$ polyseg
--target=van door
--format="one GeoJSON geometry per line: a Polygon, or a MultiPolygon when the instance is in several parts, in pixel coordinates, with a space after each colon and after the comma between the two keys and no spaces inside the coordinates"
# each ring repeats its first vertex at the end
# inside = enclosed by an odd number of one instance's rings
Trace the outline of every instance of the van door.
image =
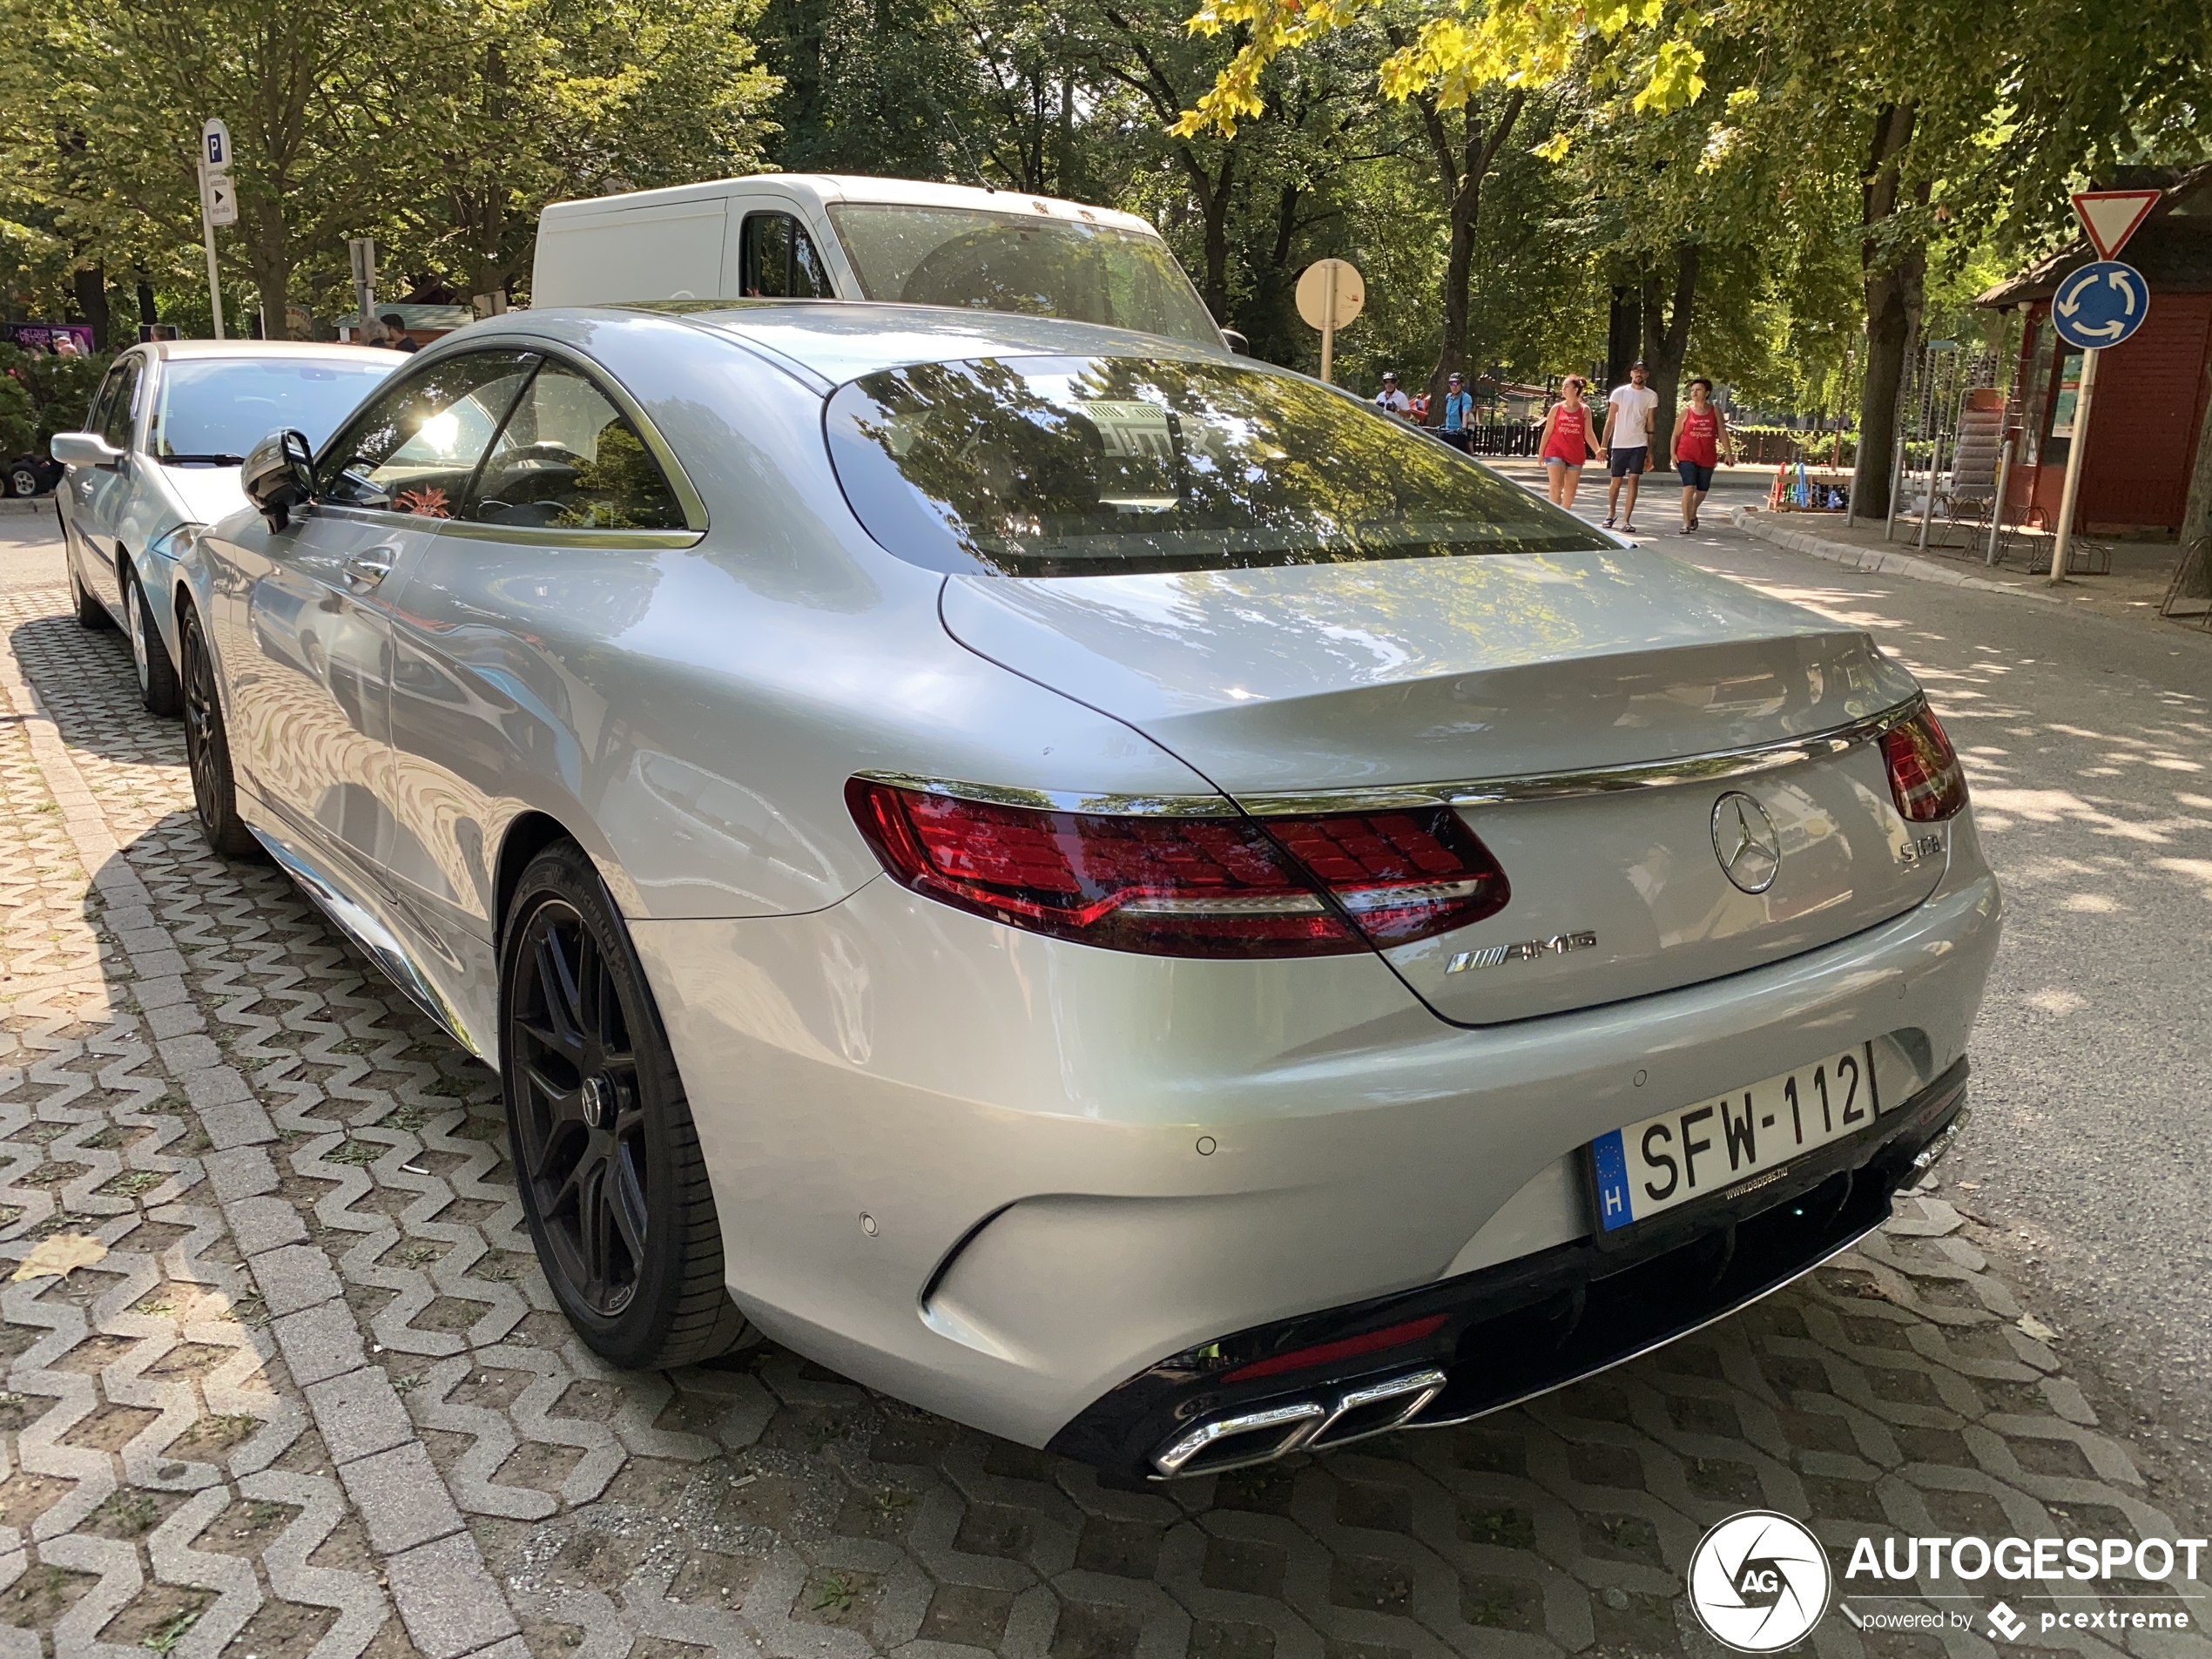
{"type": "Polygon", "coordinates": [[[725,199],[715,197],[549,220],[540,232],[532,302],[539,307],[675,299],[715,299],[725,294],[725,248],[727,208],[725,199]]]}

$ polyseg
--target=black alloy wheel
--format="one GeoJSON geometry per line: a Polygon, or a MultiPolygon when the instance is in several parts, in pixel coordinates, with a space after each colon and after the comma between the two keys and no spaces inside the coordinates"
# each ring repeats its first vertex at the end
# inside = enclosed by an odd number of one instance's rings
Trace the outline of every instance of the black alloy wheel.
{"type": "Polygon", "coordinates": [[[627,931],[589,858],[572,842],[558,842],[535,859],[520,880],[505,932],[501,987],[501,1069],[519,1189],[542,1264],[564,1312],[591,1348],[624,1367],[645,1370],[698,1362],[737,1345],[747,1326],[724,1287],[721,1238],[697,1135],[669,1045],[627,931]]]}
{"type": "Polygon", "coordinates": [[[206,839],[214,851],[235,858],[265,861],[268,855],[239,816],[227,738],[212,662],[195,608],[187,604],[179,617],[180,650],[183,659],[182,708],[186,755],[198,813],[206,839]]]}
{"type": "Polygon", "coordinates": [[[142,705],[151,713],[165,718],[178,715],[183,706],[177,673],[158,626],[149,614],[148,598],[138,577],[126,560],[119,572],[125,617],[125,632],[132,649],[142,705]]]}

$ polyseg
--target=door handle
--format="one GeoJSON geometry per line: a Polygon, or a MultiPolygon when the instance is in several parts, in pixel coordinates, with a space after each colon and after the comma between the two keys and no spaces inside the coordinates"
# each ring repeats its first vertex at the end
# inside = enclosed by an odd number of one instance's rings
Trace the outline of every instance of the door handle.
{"type": "Polygon", "coordinates": [[[393,566],[394,550],[388,548],[379,548],[347,557],[341,567],[342,573],[349,587],[358,591],[374,588],[388,575],[393,566]]]}

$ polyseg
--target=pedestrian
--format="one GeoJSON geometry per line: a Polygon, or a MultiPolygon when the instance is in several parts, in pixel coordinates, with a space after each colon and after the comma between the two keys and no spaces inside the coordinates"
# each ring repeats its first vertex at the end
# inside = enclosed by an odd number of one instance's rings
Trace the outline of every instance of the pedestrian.
{"type": "Polygon", "coordinates": [[[1455,371],[1447,376],[1447,388],[1443,402],[1440,432],[1445,442],[1463,452],[1471,453],[1471,418],[1473,408],[1472,396],[1465,390],[1462,374],[1455,371]]]}
{"type": "Polygon", "coordinates": [[[1415,424],[1424,426],[1427,424],[1430,405],[1429,395],[1423,389],[1413,393],[1409,398],[1408,419],[1415,424]]]}
{"type": "Polygon", "coordinates": [[[1623,534],[1635,534],[1633,517],[1642,474],[1649,469],[1650,427],[1658,395],[1647,387],[1647,365],[1638,361],[1630,368],[1630,382],[1613,388],[1608,398],[1608,410],[1601,447],[1608,453],[1609,481],[1605,528],[1613,529],[1617,516],[1623,534]],[[1619,502],[1624,480],[1628,488],[1625,510],[1620,509],[1619,502]]]}
{"type": "Polygon", "coordinates": [[[1711,402],[1712,383],[1701,375],[1689,382],[1690,402],[1678,420],[1671,441],[1672,455],[1683,488],[1681,534],[1689,534],[1699,529],[1698,509],[1710,487],[1722,453],[1730,442],[1723,412],[1711,402]]]}
{"type": "Polygon", "coordinates": [[[385,345],[392,349],[410,354],[421,349],[408,334],[406,321],[399,313],[384,314],[381,319],[386,331],[385,345]]]}
{"type": "Polygon", "coordinates": [[[1548,499],[1555,505],[1572,509],[1581,473],[1591,449],[1591,410],[1584,401],[1585,381],[1579,375],[1569,375],[1563,384],[1561,398],[1547,414],[1540,443],[1540,456],[1547,469],[1548,499]]]}
{"type": "Polygon", "coordinates": [[[1372,401],[1374,406],[1386,414],[1406,418],[1411,407],[1409,397],[1399,389],[1398,377],[1394,371],[1387,371],[1383,374],[1381,389],[1372,401]]]}

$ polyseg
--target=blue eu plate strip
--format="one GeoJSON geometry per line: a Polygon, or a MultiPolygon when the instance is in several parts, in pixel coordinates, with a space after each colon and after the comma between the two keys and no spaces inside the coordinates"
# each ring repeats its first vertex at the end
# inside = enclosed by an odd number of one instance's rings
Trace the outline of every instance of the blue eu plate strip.
{"type": "Polygon", "coordinates": [[[1616,1130],[1600,1137],[1593,1143],[1598,1204],[1602,1227],[1608,1231],[1630,1224],[1634,1218],[1622,1133],[1616,1130]]]}

